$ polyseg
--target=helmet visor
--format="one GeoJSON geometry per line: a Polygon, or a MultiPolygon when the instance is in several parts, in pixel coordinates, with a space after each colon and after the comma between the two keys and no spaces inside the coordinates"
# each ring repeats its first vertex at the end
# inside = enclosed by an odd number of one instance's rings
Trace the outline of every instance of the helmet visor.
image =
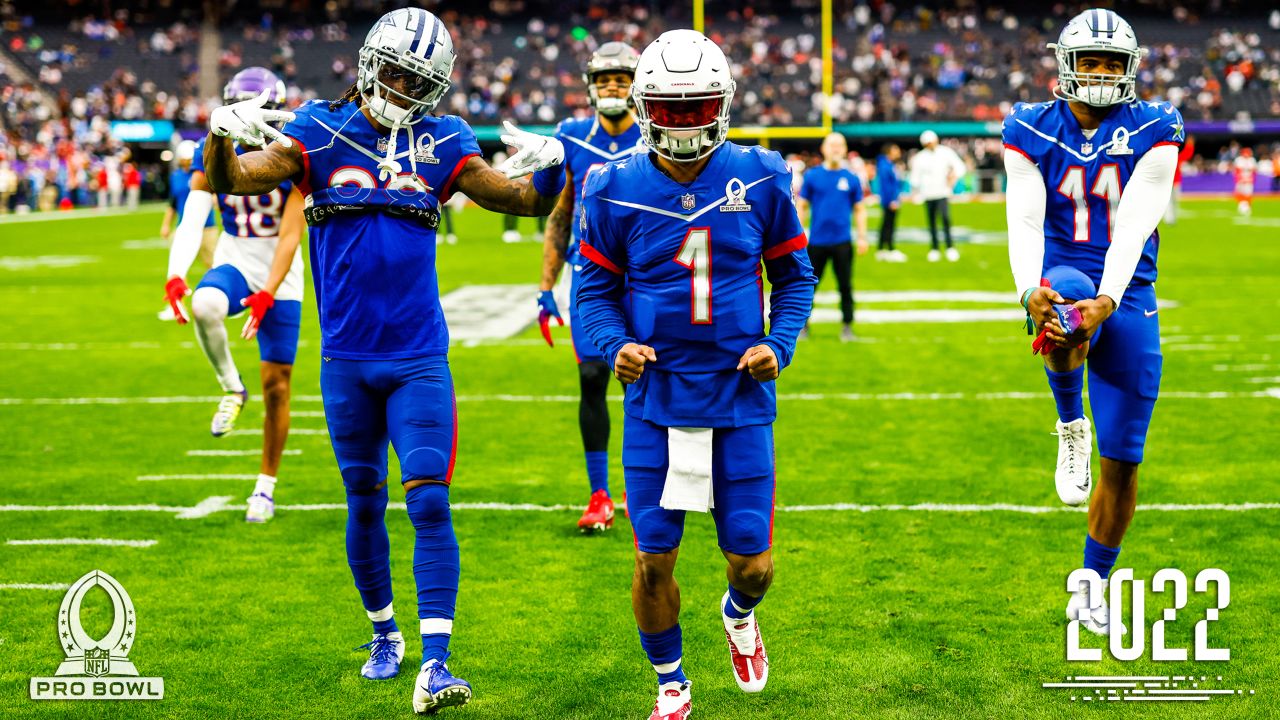
{"type": "Polygon", "coordinates": [[[714,124],[719,116],[724,98],[720,96],[699,98],[656,98],[650,97],[643,100],[646,113],[653,124],[664,128],[687,129],[701,128],[714,124]]]}

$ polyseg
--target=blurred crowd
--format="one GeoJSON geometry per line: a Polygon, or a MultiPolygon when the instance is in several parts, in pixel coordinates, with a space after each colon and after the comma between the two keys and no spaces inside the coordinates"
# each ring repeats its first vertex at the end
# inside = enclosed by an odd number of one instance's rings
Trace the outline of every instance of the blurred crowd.
{"type": "MultiPolygon", "coordinates": [[[[960,120],[999,121],[1014,101],[1047,99],[1058,69],[1045,47],[1076,7],[1063,4],[1037,10],[973,3],[898,5],[880,1],[836,0],[833,95],[823,97],[820,19],[809,2],[779,13],[780,3],[727,2],[708,16],[707,33],[725,48],[738,82],[734,123],[777,126],[817,124],[825,105],[837,122],[960,120]]],[[[199,19],[156,2],[104,4],[104,17],[79,15],[59,26],[38,13],[20,12],[11,0],[0,0],[0,41],[22,67],[6,68],[0,54],[0,161],[31,175],[68,177],[62,194],[80,205],[80,178],[96,203],[96,169],[126,164],[125,149],[107,132],[110,119],[163,119],[184,127],[201,126],[220,99],[198,93],[199,19]]],[[[482,15],[435,8],[452,29],[458,52],[453,87],[440,109],[485,125],[510,117],[522,123],[548,124],[588,109],[580,69],[596,47],[615,39],[640,47],[665,29],[689,24],[684,3],[570,3],[565,12],[550,12],[525,0],[492,0],[482,15]]],[[[1169,99],[1190,119],[1232,119],[1243,112],[1280,117],[1280,9],[1245,27],[1221,28],[1191,4],[1172,6],[1162,22],[1195,29],[1174,43],[1153,32],[1139,82],[1144,96],[1169,99]]],[[[291,104],[340,94],[355,80],[357,46],[367,21],[347,0],[298,4],[304,15],[276,15],[249,2],[238,5],[243,12],[220,22],[218,66],[221,79],[246,64],[266,64],[286,80],[291,104]]],[[[999,148],[979,139],[965,153],[978,170],[999,165],[999,148]]],[[[373,0],[356,9],[370,15],[387,8],[373,0]]],[[[1148,20],[1133,18],[1141,37],[1148,20]]]]}

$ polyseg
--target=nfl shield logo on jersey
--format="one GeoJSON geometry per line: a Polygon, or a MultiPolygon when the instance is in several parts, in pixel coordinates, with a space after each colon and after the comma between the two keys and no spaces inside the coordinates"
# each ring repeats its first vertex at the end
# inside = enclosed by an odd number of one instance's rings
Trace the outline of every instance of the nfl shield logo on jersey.
{"type": "Polygon", "coordinates": [[[691,192],[681,197],[681,205],[683,210],[693,210],[695,203],[695,197],[691,192]]]}

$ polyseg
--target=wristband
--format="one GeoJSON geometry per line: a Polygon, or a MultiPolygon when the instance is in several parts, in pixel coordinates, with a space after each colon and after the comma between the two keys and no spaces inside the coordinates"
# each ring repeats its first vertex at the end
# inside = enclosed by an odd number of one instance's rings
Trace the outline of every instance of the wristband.
{"type": "Polygon", "coordinates": [[[1023,294],[1020,299],[1020,303],[1025,309],[1029,310],[1028,304],[1029,302],[1029,298],[1036,288],[1028,288],[1023,294]]]}
{"type": "Polygon", "coordinates": [[[566,183],[566,176],[563,162],[533,173],[532,185],[539,194],[545,197],[552,197],[559,196],[566,183]]]}

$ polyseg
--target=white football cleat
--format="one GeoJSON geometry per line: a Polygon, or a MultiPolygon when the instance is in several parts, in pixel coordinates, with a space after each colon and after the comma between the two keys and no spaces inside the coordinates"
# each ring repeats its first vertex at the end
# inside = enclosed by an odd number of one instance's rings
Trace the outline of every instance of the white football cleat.
{"type": "Polygon", "coordinates": [[[948,261],[955,262],[959,260],[960,256],[957,248],[951,247],[946,250],[945,255],[948,261]]]}
{"type": "Polygon", "coordinates": [[[936,249],[933,249],[928,252],[927,257],[928,262],[937,262],[941,259],[941,255],[940,251],[936,249]]]}
{"type": "Polygon", "coordinates": [[[1057,421],[1056,426],[1059,444],[1055,481],[1057,491],[1061,501],[1070,506],[1080,506],[1088,501],[1092,485],[1091,466],[1092,440],[1091,427],[1089,420],[1083,417],[1068,423],[1057,421]]]}
{"type": "Polygon", "coordinates": [[[251,523],[264,523],[270,520],[274,517],[274,502],[273,497],[264,494],[260,492],[256,492],[248,498],[245,521],[251,523]]]}
{"type": "Polygon", "coordinates": [[[727,591],[721,602],[721,613],[731,655],[731,663],[737,685],[745,692],[754,693],[762,691],[767,683],[769,661],[763,644],[754,612],[744,619],[732,618],[724,614],[723,609],[730,600],[727,591]]]}
{"type": "Polygon", "coordinates": [[[176,316],[172,307],[167,307],[157,313],[157,317],[160,321],[167,322],[175,321],[176,316]]]}
{"type": "Polygon", "coordinates": [[[875,259],[882,262],[889,261],[890,251],[882,249],[878,249],[875,254],[875,259]]]}
{"type": "Polygon", "coordinates": [[[908,257],[902,250],[895,249],[891,251],[889,259],[891,262],[904,263],[908,261],[908,257]]]}
{"type": "Polygon", "coordinates": [[[687,681],[682,683],[677,681],[659,685],[657,700],[648,720],[684,720],[691,715],[691,683],[687,681]]]}
{"type": "MultiPolygon", "coordinates": [[[[1096,635],[1109,636],[1111,619],[1109,606],[1106,601],[1108,590],[1108,581],[1104,579],[1101,583],[1101,591],[1102,599],[1100,605],[1090,608],[1087,618],[1080,625],[1096,635]]],[[[1085,584],[1081,582],[1081,588],[1071,595],[1066,610],[1067,620],[1077,620],[1081,610],[1088,606],[1089,596],[1085,584]]],[[[1122,622],[1117,621],[1119,630],[1122,635],[1127,633],[1127,629],[1122,622]]]]}
{"type": "Polygon", "coordinates": [[[508,230],[503,232],[502,237],[502,241],[505,243],[517,243],[521,242],[523,238],[519,231],[515,230],[508,230]]]}

